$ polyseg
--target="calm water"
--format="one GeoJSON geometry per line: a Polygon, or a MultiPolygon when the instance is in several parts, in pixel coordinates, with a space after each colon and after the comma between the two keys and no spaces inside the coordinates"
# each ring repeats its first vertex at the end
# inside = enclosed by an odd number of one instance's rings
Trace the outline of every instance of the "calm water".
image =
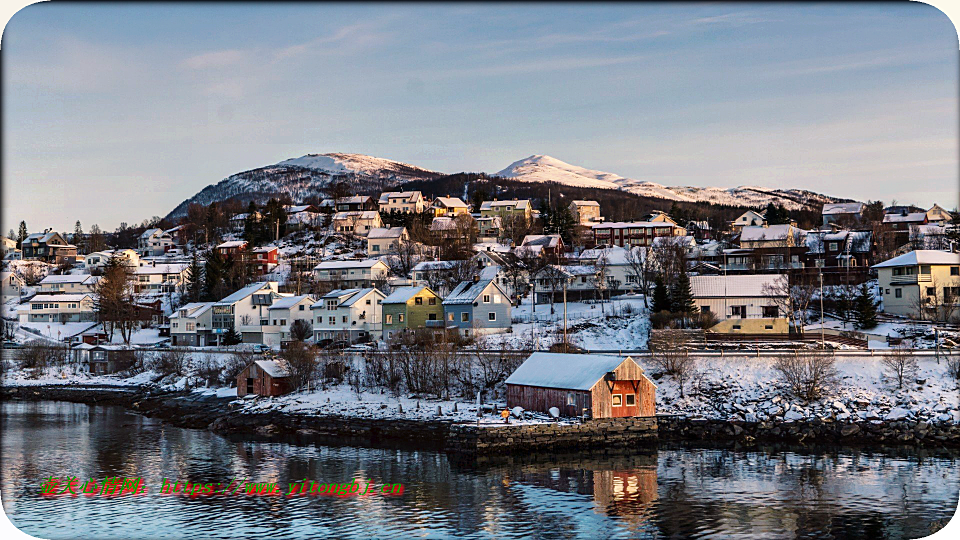
{"type": "Polygon", "coordinates": [[[920,538],[945,525],[956,511],[960,479],[956,455],[864,452],[855,449],[751,452],[685,447],[662,448],[655,454],[601,458],[560,457],[548,463],[469,468],[458,466],[439,453],[233,441],[208,432],[176,428],[114,408],[56,402],[2,403],[2,506],[13,523],[29,534],[45,538],[273,537],[430,538],[461,537],[529,538],[759,537],[920,538]],[[404,495],[339,498],[215,497],[194,499],[157,495],[162,477],[208,483],[244,477],[258,482],[286,482],[309,478],[326,482],[346,482],[355,478],[405,486],[404,495]],[[50,476],[143,477],[152,493],[142,497],[40,498],[41,483],[50,476]]]}

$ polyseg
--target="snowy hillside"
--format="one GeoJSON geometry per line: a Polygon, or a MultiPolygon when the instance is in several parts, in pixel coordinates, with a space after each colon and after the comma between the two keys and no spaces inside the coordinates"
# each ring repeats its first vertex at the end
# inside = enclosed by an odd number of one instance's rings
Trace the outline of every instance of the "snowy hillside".
{"type": "Polygon", "coordinates": [[[321,194],[323,188],[334,181],[345,181],[350,183],[359,191],[369,188],[387,187],[413,180],[437,178],[441,173],[395,161],[358,154],[330,153],[326,154],[311,154],[286,160],[279,163],[231,175],[217,184],[208,186],[176,207],[167,217],[176,218],[185,215],[187,207],[193,203],[205,205],[235,197],[248,201],[253,200],[260,204],[275,196],[287,194],[297,201],[313,195],[321,194]]]}
{"type": "Polygon", "coordinates": [[[577,187],[619,189],[647,197],[690,202],[706,202],[738,206],[759,207],[770,203],[781,204],[788,209],[816,209],[818,205],[828,202],[837,202],[842,200],[799,189],[781,190],[752,186],[742,186],[734,188],[696,187],[667,187],[657,183],[628,178],[611,173],[593,170],[569,164],[550,156],[534,155],[516,162],[499,172],[497,176],[532,182],[552,182],[577,187]]]}

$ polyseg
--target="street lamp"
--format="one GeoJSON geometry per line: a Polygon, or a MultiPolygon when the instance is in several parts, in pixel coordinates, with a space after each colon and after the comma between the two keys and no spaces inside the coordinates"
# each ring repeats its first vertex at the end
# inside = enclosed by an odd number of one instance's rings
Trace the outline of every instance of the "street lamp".
{"type": "Polygon", "coordinates": [[[824,328],[825,321],[824,320],[823,288],[823,277],[822,266],[819,270],[820,294],[820,306],[821,314],[820,318],[821,328],[821,349],[825,349],[824,328]]]}

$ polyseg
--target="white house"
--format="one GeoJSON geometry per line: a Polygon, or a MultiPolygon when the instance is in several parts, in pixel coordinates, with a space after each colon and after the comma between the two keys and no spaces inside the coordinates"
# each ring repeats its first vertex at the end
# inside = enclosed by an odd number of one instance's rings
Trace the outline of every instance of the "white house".
{"type": "Polygon", "coordinates": [[[534,300],[539,304],[563,302],[565,292],[568,301],[577,301],[585,299],[596,298],[598,293],[597,283],[598,271],[594,265],[556,265],[552,264],[546,266],[535,275],[532,281],[535,286],[534,300]]]}
{"type": "Polygon", "coordinates": [[[369,288],[386,281],[389,270],[387,264],[378,259],[367,259],[365,260],[341,261],[323,261],[313,268],[313,273],[316,280],[332,285],[336,288],[346,287],[361,288],[369,288]]]}
{"type": "Polygon", "coordinates": [[[385,192],[381,193],[378,202],[381,212],[388,213],[392,212],[405,213],[419,213],[425,211],[428,207],[426,202],[420,191],[410,191],[408,192],[385,192]]]}
{"type": "Polygon", "coordinates": [[[276,299],[272,305],[267,309],[268,324],[260,326],[261,338],[260,342],[271,347],[279,346],[282,342],[292,340],[291,328],[295,321],[302,320],[312,328],[311,319],[312,319],[311,306],[315,301],[314,297],[310,295],[296,295],[276,299]]]}
{"type": "Polygon", "coordinates": [[[767,224],[766,219],[762,213],[752,210],[747,210],[732,222],[732,226],[735,231],[738,231],[744,227],[749,226],[763,226],[767,224]]]}
{"type": "Polygon", "coordinates": [[[138,293],[152,292],[163,293],[174,292],[184,284],[188,273],[189,263],[165,263],[155,264],[140,266],[133,270],[134,291],[138,293]]]}
{"type": "Polygon", "coordinates": [[[212,332],[220,343],[224,335],[232,331],[239,331],[245,343],[260,343],[260,333],[259,327],[268,324],[268,309],[275,301],[283,296],[278,291],[278,282],[269,281],[254,283],[243,288],[215,303],[212,308],[213,318],[213,328],[212,332]],[[246,336],[245,331],[251,334],[246,336]]]}
{"type": "Polygon", "coordinates": [[[163,254],[174,246],[174,242],[172,235],[161,229],[157,228],[151,228],[143,232],[138,238],[138,251],[140,256],[159,256],[163,254]]]}
{"type": "Polygon", "coordinates": [[[89,274],[82,274],[74,275],[68,274],[66,275],[48,275],[39,282],[39,294],[54,294],[67,293],[71,294],[84,293],[93,293],[100,278],[89,274]]]}
{"type": "Polygon", "coordinates": [[[716,315],[721,324],[713,331],[751,333],[773,333],[784,334],[788,332],[785,316],[780,307],[786,298],[783,281],[787,279],[783,274],[764,274],[762,275],[709,275],[689,276],[694,301],[701,312],[710,312],[716,315]]]}
{"type": "Polygon", "coordinates": [[[3,271],[5,272],[0,272],[0,281],[2,281],[2,295],[4,299],[19,297],[23,288],[27,285],[23,277],[13,272],[3,271]]]}
{"type": "Polygon", "coordinates": [[[368,210],[364,211],[348,211],[338,212],[333,216],[332,225],[334,231],[347,234],[351,234],[359,236],[366,236],[371,230],[383,227],[383,223],[378,212],[373,210],[368,210]]]}
{"type": "Polygon", "coordinates": [[[84,293],[76,294],[59,294],[53,295],[39,294],[30,299],[27,303],[17,309],[20,322],[54,322],[58,323],[75,322],[91,322],[96,320],[92,295],[84,293]]]}
{"type": "Polygon", "coordinates": [[[139,266],[139,256],[136,251],[129,249],[114,249],[94,252],[86,255],[84,258],[85,267],[89,270],[102,270],[112,257],[117,257],[127,266],[133,268],[139,266]]]}
{"type": "Polygon", "coordinates": [[[366,237],[367,243],[367,252],[369,256],[376,256],[386,254],[397,253],[401,244],[409,241],[410,238],[408,233],[406,227],[388,227],[386,228],[378,228],[372,229],[366,237]]]}
{"type": "Polygon", "coordinates": [[[326,294],[311,306],[313,321],[314,340],[318,342],[325,340],[342,341],[353,343],[379,340],[382,334],[381,315],[381,304],[386,295],[377,288],[365,288],[361,289],[337,289],[326,294]]]}
{"type": "Polygon", "coordinates": [[[197,302],[187,304],[179,308],[169,317],[172,342],[173,346],[206,346],[214,344],[216,340],[212,336],[212,308],[215,302],[197,302]]]}
{"type": "Polygon", "coordinates": [[[960,309],[960,254],[934,250],[915,250],[872,266],[877,270],[879,286],[882,294],[884,312],[900,316],[938,320],[948,320],[956,315],[960,309]]]}

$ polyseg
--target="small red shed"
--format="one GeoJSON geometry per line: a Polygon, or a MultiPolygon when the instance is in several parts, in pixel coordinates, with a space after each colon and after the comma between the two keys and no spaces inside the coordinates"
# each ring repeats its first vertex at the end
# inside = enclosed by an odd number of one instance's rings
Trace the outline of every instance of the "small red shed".
{"type": "Polygon", "coordinates": [[[656,385],[645,376],[642,368],[630,357],[622,358],[616,356],[535,352],[506,380],[508,408],[519,406],[526,410],[548,412],[551,407],[557,407],[563,416],[580,416],[584,409],[588,410],[591,418],[654,416],[656,385]]]}
{"type": "Polygon", "coordinates": [[[256,360],[243,369],[237,376],[237,395],[242,397],[248,394],[254,394],[264,396],[279,396],[292,391],[291,370],[287,362],[281,358],[273,360],[256,360]]]}

